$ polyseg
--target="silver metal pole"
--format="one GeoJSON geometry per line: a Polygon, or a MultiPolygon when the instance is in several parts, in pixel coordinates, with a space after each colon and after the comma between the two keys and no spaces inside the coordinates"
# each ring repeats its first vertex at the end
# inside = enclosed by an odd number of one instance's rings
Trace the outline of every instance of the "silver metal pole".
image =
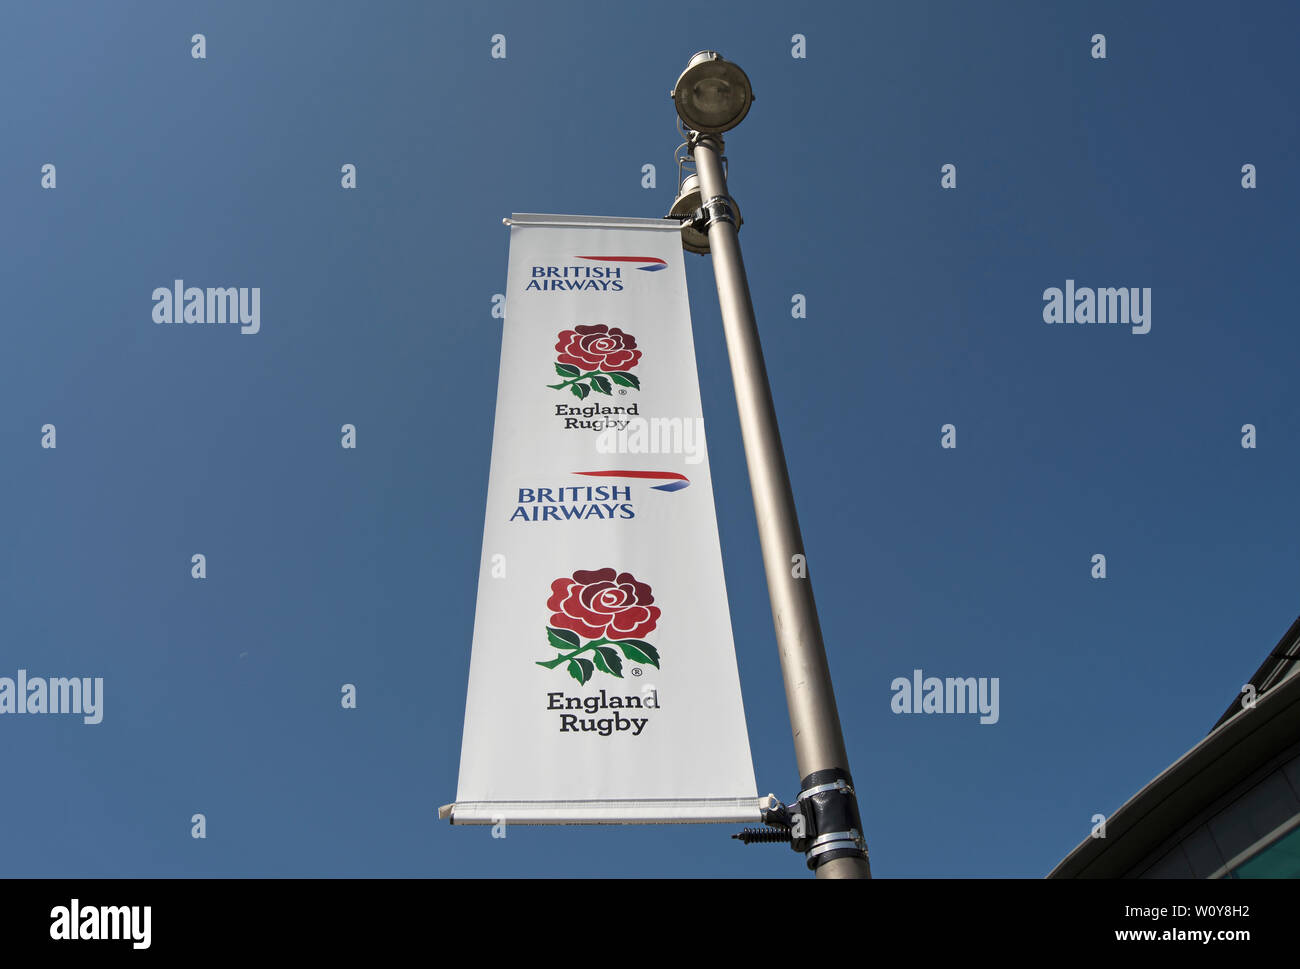
{"type": "MultiPolygon", "coordinates": [[[[797,568],[795,556],[805,554],[737,234],[737,229],[721,163],[723,144],[719,135],[695,135],[693,152],[706,214],[711,214],[708,235],[768,585],[799,773],[805,791],[831,780],[838,772],[849,778],[848,761],[811,584],[805,568],[797,568]]],[[[854,852],[842,838],[825,847],[835,856],[816,867],[817,878],[870,878],[870,867],[865,851],[854,852]]]]}

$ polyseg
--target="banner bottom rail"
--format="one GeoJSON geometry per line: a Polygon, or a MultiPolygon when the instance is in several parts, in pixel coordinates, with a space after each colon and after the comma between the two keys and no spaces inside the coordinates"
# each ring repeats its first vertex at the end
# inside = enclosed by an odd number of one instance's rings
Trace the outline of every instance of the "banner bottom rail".
{"type": "Polygon", "coordinates": [[[487,825],[500,823],[537,825],[600,824],[761,823],[761,805],[767,801],[754,796],[733,798],[592,800],[586,801],[460,801],[440,807],[439,818],[450,820],[452,824],[474,824],[487,825]]]}

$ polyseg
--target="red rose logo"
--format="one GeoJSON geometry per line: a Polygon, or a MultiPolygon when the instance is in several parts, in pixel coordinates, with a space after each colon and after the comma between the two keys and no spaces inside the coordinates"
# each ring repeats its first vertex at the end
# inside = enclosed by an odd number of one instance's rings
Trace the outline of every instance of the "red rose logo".
{"type": "Polygon", "coordinates": [[[609,637],[614,639],[643,637],[655,628],[661,610],[653,605],[654,599],[649,586],[636,580],[629,572],[616,575],[614,568],[607,568],[595,571],[577,571],[571,577],[554,580],[548,606],[552,610],[551,625],[573,631],[586,638],[609,637]]]}
{"type": "Polygon", "coordinates": [[[574,330],[566,330],[559,334],[556,346],[558,362],[573,365],[585,370],[595,370],[607,372],[621,371],[635,366],[641,357],[635,338],[616,327],[611,328],[603,324],[577,325],[574,330]]]}
{"type": "Polygon", "coordinates": [[[621,388],[640,389],[639,378],[628,371],[637,365],[642,355],[633,336],[616,327],[610,327],[604,324],[585,324],[558,334],[556,372],[564,380],[548,388],[562,390],[566,387],[581,400],[593,392],[611,396],[614,384],[621,388]]]}
{"type": "MultiPolygon", "coordinates": [[[[559,657],[536,664],[552,669],[567,662],[569,673],[582,684],[588,681],[597,669],[621,679],[623,660],[659,667],[659,654],[654,646],[640,638],[654,630],[661,614],[648,584],[638,581],[632,574],[608,567],[597,570],[579,570],[552,583],[547,607],[552,613],[546,630],[549,644],[562,652],[559,657]]],[[[640,675],[640,669],[633,669],[633,675],[640,675]]]]}

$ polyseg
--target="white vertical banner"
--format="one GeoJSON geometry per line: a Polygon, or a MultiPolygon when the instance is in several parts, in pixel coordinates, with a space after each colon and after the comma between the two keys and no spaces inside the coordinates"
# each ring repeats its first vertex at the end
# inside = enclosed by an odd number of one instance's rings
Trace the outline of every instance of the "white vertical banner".
{"type": "Polygon", "coordinates": [[[583,823],[748,822],[760,819],[726,596],[687,297],[680,228],[670,220],[515,214],[511,221],[504,333],[457,798],[441,812],[455,823],[583,823]]]}

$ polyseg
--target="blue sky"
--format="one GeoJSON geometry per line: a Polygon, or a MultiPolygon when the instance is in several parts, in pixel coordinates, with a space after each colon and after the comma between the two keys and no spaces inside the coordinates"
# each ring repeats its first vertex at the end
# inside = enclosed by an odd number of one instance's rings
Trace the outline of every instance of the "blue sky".
{"type": "MultiPolygon", "coordinates": [[[[8,348],[0,358],[0,674],[104,676],[105,718],[0,717],[4,875],[805,875],[801,859],[783,847],[738,845],[727,827],[563,828],[452,828],[434,815],[455,793],[501,334],[490,299],[504,288],[511,211],[659,217],[673,201],[676,122],[667,91],[693,51],[714,47],[746,68],[759,99],[727,143],[744,251],[876,876],[1041,876],[1135,791],[1203,736],[1300,610],[1294,500],[1300,425],[1289,384],[1300,343],[1295,327],[1297,11],[1291,4],[886,4],[707,3],[697,10],[570,3],[50,3],[0,11],[0,81],[6,137],[0,172],[8,348]],[[151,292],[179,277],[200,286],[261,286],[262,332],[153,325],[151,292]],[[1000,720],[891,714],[890,681],[917,668],[933,675],[999,677],[1000,720]],[[1042,292],[1066,283],[1152,288],[1152,331],[1044,324],[1042,292]],[[338,447],[342,423],[358,427],[357,450],[338,447]],[[358,685],[357,710],[339,706],[343,682],[358,685]],[[340,189],[342,164],[357,165],[358,189],[340,189]],[[207,555],[208,578],[190,579],[193,553],[207,555]],[[957,165],[957,189],[939,188],[943,164],[957,165]],[[43,164],[57,165],[57,189],[39,187],[43,164]],[[939,447],[944,423],[957,425],[957,449],[939,447]],[[206,34],[207,59],[190,58],[193,33],[206,34]],[[40,448],[43,424],[56,424],[58,448],[40,448]],[[1242,424],[1257,426],[1258,448],[1240,447],[1242,424]],[[1089,577],[1094,553],[1107,556],[1107,579],[1089,577]],[[1107,59],[1089,56],[1095,32],[1107,35],[1107,59]],[[793,293],[806,294],[807,319],[790,317],[793,293]],[[1258,189],[1240,187],[1244,163],[1257,166],[1258,189]],[[807,58],[790,57],[792,34],[807,36],[807,58]],[[494,33],[507,36],[506,59],[489,57],[494,33]],[[207,816],[207,839],[189,837],[196,812],[207,816]],[[657,188],[641,188],[643,164],[657,166],[657,188]]],[[[759,790],[793,798],[798,780],[709,258],[686,257],[726,579],[759,790]]]]}

